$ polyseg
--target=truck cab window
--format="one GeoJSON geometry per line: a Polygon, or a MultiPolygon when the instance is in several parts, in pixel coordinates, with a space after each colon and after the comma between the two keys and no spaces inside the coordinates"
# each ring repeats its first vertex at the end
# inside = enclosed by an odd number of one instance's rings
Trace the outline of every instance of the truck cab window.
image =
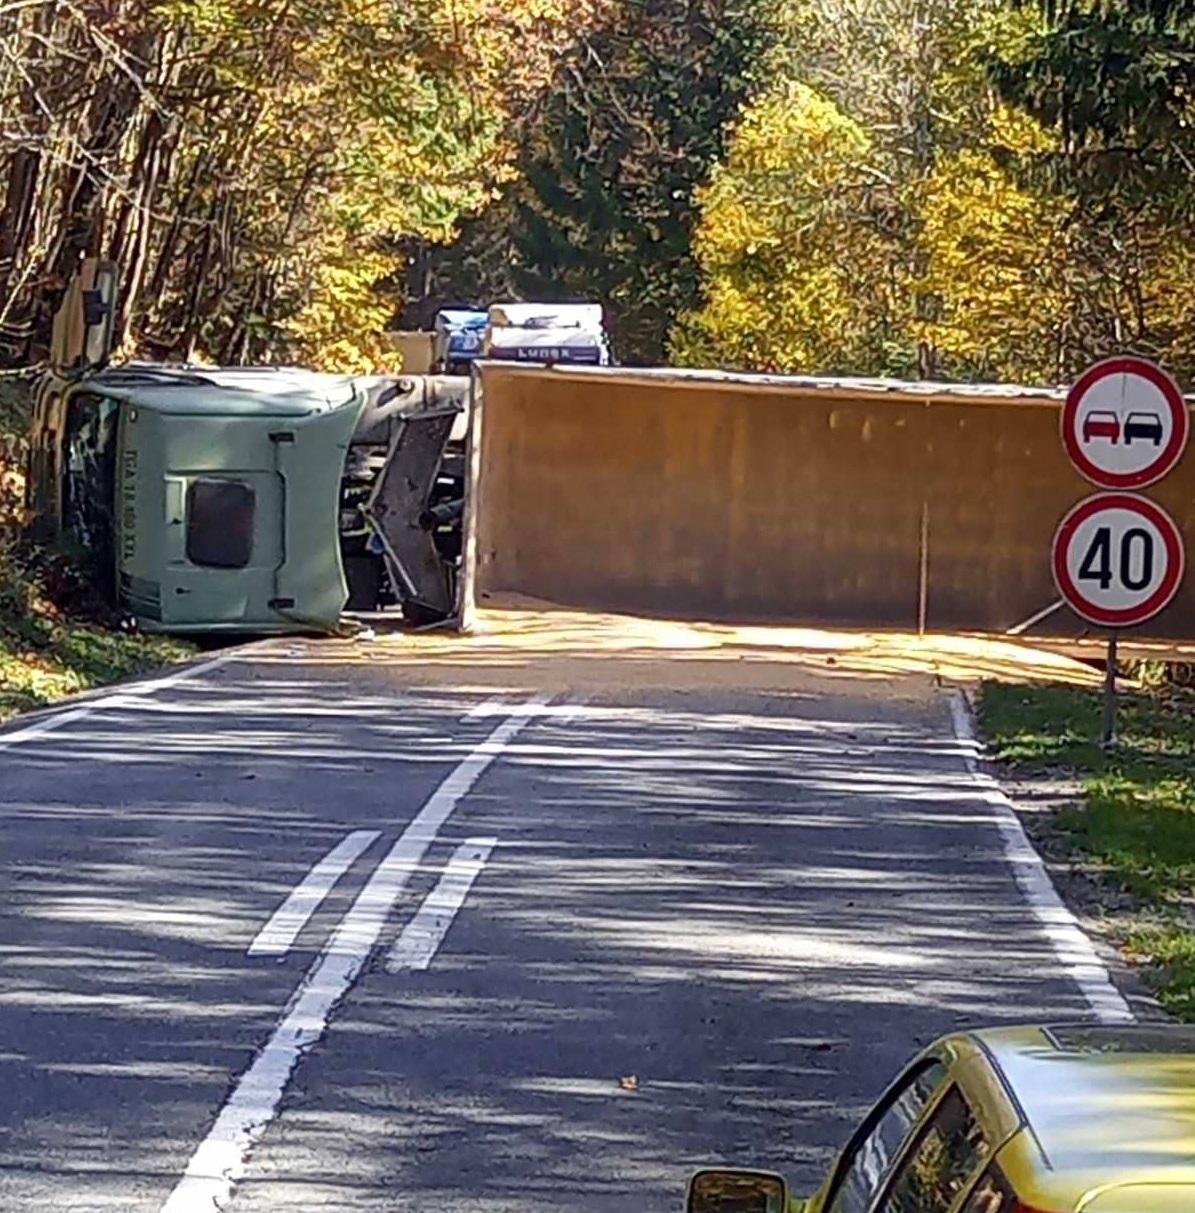
{"type": "Polygon", "coordinates": [[[114,594],[116,551],[116,464],[120,405],[118,401],[93,393],[78,393],[70,398],[67,410],[64,440],[65,461],[63,491],[63,521],[65,530],[101,591],[110,598],[114,594]]]}
{"type": "Polygon", "coordinates": [[[252,487],[245,482],[231,479],[197,479],[189,485],[186,514],[186,549],[188,560],[197,565],[228,569],[246,568],[252,557],[256,495],[252,487]]]}

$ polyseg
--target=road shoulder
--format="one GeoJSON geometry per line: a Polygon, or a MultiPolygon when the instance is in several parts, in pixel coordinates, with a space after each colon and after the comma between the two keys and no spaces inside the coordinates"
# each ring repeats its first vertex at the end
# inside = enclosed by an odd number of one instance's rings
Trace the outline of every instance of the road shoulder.
{"type": "Polygon", "coordinates": [[[1191,869],[1186,838],[1195,828],[1188,693],[1158,695],[1137,687],[1126,691],[1122,708],[1122,741],[1118,753],[1104,756],[1097,743],[1101,705],[1097,691],[1039,683],[1012,685],[987,682],[977,690],[974,704],[991,771],[1000,783],[1064,903],[1093,940],[1139,1020],[1195,1019],[1195,920],[1191,913],[1191,869]]]}

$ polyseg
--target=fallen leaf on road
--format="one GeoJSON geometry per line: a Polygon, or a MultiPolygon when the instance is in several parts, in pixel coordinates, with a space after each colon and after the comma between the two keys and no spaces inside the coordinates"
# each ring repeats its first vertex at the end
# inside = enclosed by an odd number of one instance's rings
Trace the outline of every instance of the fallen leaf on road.
{"type": "Polygon", "coordinates": [[[619,1078],[619,1084],[622,1089],[629,1091],[638,1091],[639,1087],[639,1080],[637,1075],[628,1075],[619,1078]]]}

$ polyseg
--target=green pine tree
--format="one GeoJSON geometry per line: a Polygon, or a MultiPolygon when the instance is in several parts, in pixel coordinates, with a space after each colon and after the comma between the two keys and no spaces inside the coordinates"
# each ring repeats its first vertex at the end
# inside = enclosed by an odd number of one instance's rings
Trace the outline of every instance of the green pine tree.
{"type": "Polygon", "coordinates": [[[599,301],[606,307],[617,356],[624,362],[661,362],[674,320],[695,303],[699,279],[689,246],[697,218],[695,191],[722,155],[728,128],[752,90],[752,73],[772,35],[771,0],[622,0],[605,27],[585,37],[558,69],[554,83],[523,132],[517,179],[503,198],[463,228],[454,246],[433,252],[419,287],[437,302],[465,298],[482,301],[504,295],[549,301],[599,301]]]}
{"type": "Polygon", "coordinates": [[[1013,0],[1014,7],[1038,10],[1041,26],[1013,53],[993,64],[995,78],[1005,96],[1029,111],[1061,135],[1061,152],[1042,163],[1050,183],[1102,208],[1117,203],[1186,209],[1195,172],[1195,15],[1193,0],[1013,0]]]}

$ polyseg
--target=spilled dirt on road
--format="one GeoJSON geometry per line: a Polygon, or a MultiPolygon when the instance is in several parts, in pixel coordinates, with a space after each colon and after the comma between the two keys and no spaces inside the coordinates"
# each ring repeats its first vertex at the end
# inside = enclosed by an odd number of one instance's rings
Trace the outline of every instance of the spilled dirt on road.
{"type": "Polygon", "coordinates": [[[740,626],[584,612],[515,599],[480,611],[471,633],[372,631],[344,640],[299,640],[279,642],[279,651],[319,662],[359,664],[373,670],[402,667],[405,679],[434,680],[447,668],[468,669],[479,686],[528,686],[518,672],[534,670],[537,684],[593,690],[614,687],[667,685],[679,689],[785,691],[796,683],[853,681],[863,691],[891,692],[898,683],[910,692],[929,685],[966,684],[985,679],[1097,685],[1099,672],[1077,660],[1024,642],[976,635],[903,633],[778,626],[740,626]]]}

